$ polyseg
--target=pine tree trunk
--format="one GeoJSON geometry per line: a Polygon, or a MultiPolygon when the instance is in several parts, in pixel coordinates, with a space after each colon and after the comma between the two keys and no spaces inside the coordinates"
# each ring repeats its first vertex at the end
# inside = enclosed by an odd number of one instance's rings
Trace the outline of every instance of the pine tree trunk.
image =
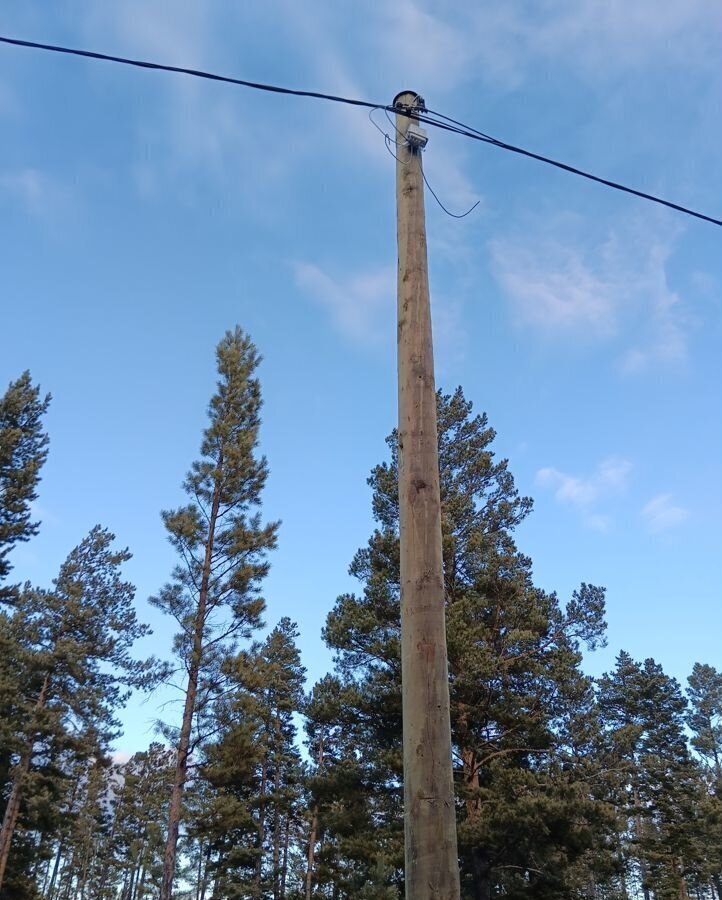
{"type": "Polygon", "coordinates": [[[140,825],[135,837],[138,844],[138,850],[133,871],[131,878],[131,889],[129,893],[129,900],[138,900],[140,893],[140,882],[141,874],[144,875],[146,870],[147,847],[148,833],[148,824],[147,822],[140,825]]]}
{"type": "Polygon", "coordinates": [[[283,850],[283,858],[281,870],[280,895],[279,900],[285,900],[287,874],[288,870],[288,861],[290,822],[290,814],[287,814],[285,822],[283,850]]]}
{"type": "MultiPolygon", "coordinates": [[[[0,889],[2,886],[9,857],[12,840],[19,814],[22,796],[23,785],[30,768],[34,735],[34,727],[30,728],[29,745],[22,756],[13,780],[13,784],[6,808],[0,833],[0,889]]],[[[42,710],[45,704],[51,675],[47,673],[44,678],[42,686],[35,705],[33,716],[33,726],[36,715],[42,710]]]]}
{"type": "Polygon", "coordinates": [[[46,893],[44,894],[47,900],[52,900],[56,881],[59,870],[61,858],[64,851],[64,843],[61,841],[58,848],[49,885],[46,893]]]}
{"type": "Polygon", "coordinates": [[[104,858],[104,863],[100,875],[100,888],[97,896],[97,900],[107,900],[112,891],[113,896],[115,892],[111,888],[112,881],[109,877],[111,857],[110,852],[110,847],[106,843],[106,854],[104,858]]]}
{"type": "Polygon", "coordinates": [[[491,900],[492,896],[492,892],[491,869],[485,853],[478,847],[473,847],[471,853],[473,888],[473,896],[474,900],[491,900]]]}
{"type": "MultiPolygon", "coordinates": [[[[713,756],[715,773],[718,779],[722,777],[722,763],[716,742],[712,745],[712,752],[713,756]]],[[[708,718],[706,725],[710,732],[714,733],[714,723],[712,718],[708,718]]]]}
{"type": "Polygon", "coordinates": [[[588,897],[592,900],[597,900],[598,893],[596,881],[594,875],[590,874],[588,882],[588,897]]]}
{"type": "Polygon", "coordinates": [[[130,881],[128,895],[129,900],[134,900],[137,896],[137,886],[140,874],[142,855],[142,846],[137,858],[131,871],[130,881]]]}
{"type": "Polygon", "coordinates": [[[623,900],[629,900],[629,896],[626,879],[623,869],[620,875],[621,892],[623,900]]]}
{"type": "MultiPolygon", "coordinates": [[[[311,900],[314,862],[315,854],[315,845],[317,841],[319,820],[319,809],[316,803],[313,810],[309,840],[307,863],[307,868],[305,880],[305,900],[311,900]]],[[[323,730],[319,739],[319,743],[317,763],[317,773],[323,769],[324,755],[324,749],[323,730]]]]}
{"type": "Polygon", "coordinates": [[[37,884],[40,875],[40,871],[46,861],[42,857],[41,853],[46,837],[45,832],[41,832],[38,837],[35,847],[34,852],[36,860],[32,867],[32,873],[33,881],[37,884]]]}
{"type": "MultiPolygon", "coordinates": [[[[490,869],[483,848],[475,846],[471,850],[473,894],[474,900],[488,900],[491,896],[491,888],[490,869]]],[[[461,753],[466,784],[472,790],[479,790],[479,773],[477,757],[473,750],[463,749],[461,753]]],[[[474,827],[480,816],[481,809],[478,795],[468,797],[465,804],[466,808],[467,821],[471,824],[471,832],[473,835],[474,827]]]]}
{"type": "Polygon", "coordinates": [[[256,895],[260,897],[262,870],[263,856],[265,840],[265,801],[267,781],[267,762],[264,757],[261,770],[261,777],[260,792],[261,802],[259,808],[259,851],[256,863],[255,884],[256,895]]]}
{"type": "MultiPolygon", "coordinates": [[[[198,686],[200,653],[196,654],[194,647],[193,658],[189,671],[189,679],[187,688],[179,743],[177,751],[174,780],[169,807],[167,840],[164,855],[160,900],[171,900],[175,873],[177,847],[183,794],[188,771],[190,740],[198,686]]],[[[202,633],[201,610],[200,604],[197,619],[195,644],[202,648],[202,633]]]]}
{"type": "Polygon", "coordinates": [[[206,848],[201,889],[199,900],[205,900],[205,898],[208,882],[208,870],[211,854],[211,848],[210,844],[206,848]]]}
{"type": "Polygon", "coordinates": [[[145,882],[147,875],[148,869],[144,862],[141,867],[141,876],[138,884],[136,890],[136,900],[142,900],[144,893],[144,888],[145,882]]]}
{"type": "Polygon", "coordinates": [[[76,883],[76,896],[79,896],[79,900],[85,900],[85,892],[87,884],[88,860],[87,851],[83,859],[82,870],[80,875],[79,873],[76,883]]]}
{"type": "Polygon", "coordinates": [[[273,840],[272,865],[273,865],[273,900],[279,900],[280,886],[280,822],[279,803],[280,781],[280,766],[277,760],[274,781],[274,795],[273,840]]]}
{"type": "Polygon", "coordinates": [[[646,861],[643,857],[641,851],[642,824],[641,813],[639,812],[640,800],[638,789],[635,784],[633,791],[633,796],[635,807],[635,834],[639,850],[637,855],[642,884],[642,889],[644,900],[650,900],[651,896],[648,884],[648,873],[646,861]]]}
{"type": "Polygon", "coordinates": [[[722,880],[719,874],[712,875],[712,880],[716,889],[717,895],[718,900],[722,900],[722,880]]]}
{"type": "MultiPolygon", "coordinates": [[[[306,868],[306,900],[311,900],[311,893],[313,886],[313,865],[316,852],[316,842],[318,839],[318,803],[313,806],[313,815],[311,819],[311,833],[308,837],[308,856],[306,868]]],[[[316,771],[319,772],[323,769],[323,731],[321,731],[321,735],[318,740],[318,758],[316,761],[316,771]]]]}
{"type": "Polygon", "coordinates": [[[315,844],[317,840],[318,822],[318,806],[316,805],[313,810],[309,840],[307,862],[307,868],[305,882],[305,900],[311,900],[312,894],[313,871],[314,867],[315,844]]]}
{"type": "Polygon", "coordinates": [[[675,879],[677,883],[677,894],[678,900],[689,900],[689,895],[683,873],[684,868],[683,861],[678,857],[674,862],[675,879]]]}
{"type": "Polygon", "coordinates": [[[42,884],[40,888],[40,892],[43,897],[47,896],[48,883],[53,865],[55,853],[54,853],[46,860],[45,870],[43,876],[42,884]]]}
{"type": "MultiPolygon", "coordinates": [[[[63,885],[63,892],[62,894],[63,900],[70,900],[70,894],[73,882],[74,862],[74,853],[70,859],[70,865],[67,867],[68,875],[63,885]]],[[[65,875],[65,870],[62,874],[65,875]]]]}
{"type": "Polygon", "coordinates": [[[617,827],[616,834],[618,850],[617,856],[619,865],[619,875],[622,900],[629,900],[629,896],[626,878],[626,861],[624,848],[622,842],[622,837],[617,827]]]}
{"type": "Polygon", "coordinates": [[[121,890],[120,892],[121,900],[128,900],[127,885],[128,887],[128,876],[129,872],[126,868],[123,875],[123,879],[121,883],[121,890]]]}
{"type": "Polygon", "coordinates": [[[199,852],[197,872],[197,879],[195,896],[196,900],[200,900],[201,889],[203,874],[203,841],[202,838],[199,842],[199,852]]]}
{"type": "MultiPolygon", "coordinates": [[[[172,900],[173,885],[175,874],[177,849],[183,794],[188,772],[191,733],[196,704],[197,691],[204,646],[204,639],[215,531],[220,503],[220,479],[217,475],[210,515],[194,630],[193,643],[182,723],[176,758],[175,773],[169,808],[167,840],[164,855],[163,870],[159,900],[172,900]]],[[[223,465],[222,453],[218,462],[218,470],[223,465]]]]}

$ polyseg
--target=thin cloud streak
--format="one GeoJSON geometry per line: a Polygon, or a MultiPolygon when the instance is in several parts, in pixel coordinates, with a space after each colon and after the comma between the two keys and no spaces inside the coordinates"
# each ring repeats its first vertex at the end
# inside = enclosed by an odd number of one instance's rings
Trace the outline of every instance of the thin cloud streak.
{"type": "Polygon", "coordinates": [[[658,533],[673,528],[682,524],[688,519],[689,513],[687,509],[675,503],[671,494],[665,493],[654,497],[641,509],[641,515],[651,533],[658,533]]]}
{"type": "Polygon", "coordinates": [[[610,517],[597,511],[596,506],[626,489],[632,465],[629,460],[619,457],[608,457],[602,461],[590,476],[581,476],[567,473],[553,467],[543,467],[536,472],[536,483],[552,491],[557,502],[572,506],[579,511],[586,526],[601,531],[607,530],[612,521],[610,517]]]}
{"type": "Polygon", "coordinates": [[[556,222],[532,222],[523,234],[492,240],[489,244],[492,271],[510,305],[514,323],[519,327],[532,330],[549,339],[574,339],[588,343],[610,343],[615,354],[617,367],[623,374],[636,374],[655,367],[684,365],[688,355],[690,323],[682,297],[670,284],[668,270],[682,228],[651,229],[639,227],[634,224],[611,227],[603,238],[584,242],[574,234],[574,217],[558,218],[556,222]]]}
{"type": "Polygon", "coordinates": [[[315,264],[308,262],[296,262],[293,266],[295,280],[299,289],[327,311],[335,328],[346,337],[363,345],[376,345],[384,341],[385,325],[390,321],[391,311],[395,309],[396,273],[392,267],[381,267],[346,275],[342,278],[331,275],[315,264]]]}

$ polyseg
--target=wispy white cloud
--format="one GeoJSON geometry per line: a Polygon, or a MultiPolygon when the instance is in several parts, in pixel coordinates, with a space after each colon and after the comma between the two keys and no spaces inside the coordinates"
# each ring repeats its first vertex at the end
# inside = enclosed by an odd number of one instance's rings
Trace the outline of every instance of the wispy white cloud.
{"type": "Polygon", "coordinates": [[[35,500],[30,503],[30,510],[31,516],[34,521],[39,521],[45,525],[52,524],[56,524],[60,521],[58,516],[36,500],[35,500]]]}
{"type": "Polygon", "coordinates": [[[210,47],[214,17],[200,5],[190,0],[173,0],[172,4],[164,0],[125,0],[122,4],[97,4],[92,2],[86,3],[86,15],[83,23],[87,33],[94,37],[103,33],[109,38],[126,47],[162,62],[198,66],[203,62],[210,47]]]}
{"type": "MultiPolygon", "coordinates": [[[[151,195],[171,179],[184,201],[192,205],[208,182],[229,186],[244,185],[244,195],[273,193],[294,168],[293,155],[278,137],[278,120],[270,115],[254,115],[251,128],[248,111],[256,96],[216,88],[192,78],[174,77],[150,80],[136,119],[136,159],[130,162],[130,178],[141,196],[151,195]]],[[[96,41],[102,36],[103,47],[118,47],[127,54],[168,63],[224,71],[229,45],[226,38],[229,28],[239,25],[229,12],[213,12],[190,0],[125,0],[120,4],[89,4],[84,24],[89,39],[96,41]]],[[[256,203],[256,211],[265,216],[267,207],[256,203]]]]}
{"type": "Polygon", "coordinates": [[[689,50],[710,40],[709,29],[714,23],[715,12],[708,0],[695,0],[661,5],[654,0],[636,0],[632,5],[624,0],[608,0],[604,4],[592,0],[554,0],[545,4],[545,19],[538,31],[528,28],[528,39],[530,46],[535,40],[540,52],[550,55],[561,53],[570,54],[577,65],[588,73],[596,69],[597,77],[603,79],[612,62],[617,69],[622,66],[635,67],[646,65],[663,48],[667,61],[671,57],[687,61],[689,50]]]}
{"type": "MultiPolygon", "coordinates": [[[[293,264],[294,279],[301,292],[326,311],[335,329],[345,337],[358,344],[369,346],[376,346],[392,340],[396,332],[396,269],[390,266],[380,266],[339,275],[310,262],[302,261],[293,264]]],[[[462,324],[462,305],[457,298],[435,293],[431,300],[436,367],[441,378],[447,369],[456,365],[464,358],[467,347],[467,336],[462,324]]]]}
{"type": "Polygon", "coordinates": [[[606,338],[614,334],[617,328],[619,285],[607,275],[595,271],[583,257],[579,249],[560,240],[531,235],[527,238],[512,240],[493,240],[490,245],[493,269],[497,279],[512,303],[515,319],[518,324],[531,326],[551,334],[567,335],[574,332],[606,338]]]}
{"type": "Polygon", "coordinates": [[[473,68],[471,64],[478,52],[466,32],[462,21],[450,14],[448,6],[434,10],[437,4],[417,2],[417,0],[401,0],[394,3],[380,3],[381,25],[377,32],[377,47],[403,89],[422,89],[406,83],[409,71],[413,71],[413,77],[417,85],[432,85],[437,93],[450,91],[469,78],[473,68]]]}
{"type": "Polygon", "coordinates": [[[60,212],[67,209],[70,193],[52,176],[36,168],[28,167],[0,173],[0,197],[20,205],[29,216],[47,221],[51,220],[60,212]]]}
{"type": "MultiPolygon", "coordinates": [[[[380,0],[369,0],[354,21],[354,40],[361,51],[355,62],[368,89],[433,89],[435,103],[480,76],[506,90],[519,87],[548,59],[592,81],[603,84],[611,77],[652,64],[712,65],[713,54],[702,51],[713,48],[717,32],[716,10],[709,0],[690,0],[661,6],[656,0],[636,0],[632,6],[625,0],[543,0],[532,5],[526,0],[509,0],[502,4],[450,4],[437,0],[401,0],[393,5],[380,0]],[[412,53],[414,85],[407,83],[412,53]]],[[[268,6],[269,15],[282,11],[323,67],[333,62],[335,76],[345,70],[350,42],[346,29],[339,24],[336,4],[319,4],[310,18],[304,7],[287,0],[268,6]]]]}
{"type": "Polygon", "coordinates": [[[687,359],[690,324],[681,296],[670,284],[668,269],[680,229],[640,228],[633,223],[610,229],[606,235],[595,241],[582,241],[570,226],[572,220],[561,218],[555,223],[530,223],[523,235],[493,240],[490,245],[492,271],[510,303],[515,322],[552,338],[573,338],[587,342],[607,341],[613,344],[621,372],[634,373],[656,366],[682,363],[687,359]]]}
{"type": "Polygon", "coordinates": [[[585,524],[597,530],[606,530],[611,522],[610,516],[600,513],[595,507],[626,488],[632,465],[629,460],[619,457],[608,457],[602,461],[591,475],[585,476],[570,474],[552,467],[543,467],[536,472],[536,482],[542,487],[552,490],[557,501],[575,507],[580,513],[585,524]]]}
{"type": "Polygon", "coordinates": [[[642,508],[641,515],[650,531],[656,533],[678,526],[687,520],[689,513],[687,509],[675,503],[670,493],[656,495],[642,508]]]}
{"type": "Polygon", "coordinates": [[[472,61],[477,72],[482,73],[499,88],[517,89],[544,60],[551,60],[593,83],[601,84],[634,70],[653,65],[681,64],[698,67],[711,66],[715,55],[711,52],[718,33],[716,9],[708,0],[699,0],[661,5],[654,0],[636,0],[632,5],[624,0],[611,0],[601,3],[596,0],[548,0],[532,5],[522,0],[511,0],[503,4],[482,4],[460,9],[455,19],[461,45],[457,50],[459,59],[472,61]]]}
{"type": "Polygon", "coordinates": [[[364,344],[376,344],[383,340],[385,333],[390,333],[389,326],[395,314],[395,270],[390,267],[381,267],[338,277],[330,274],[313,263],[297,262],[293,266],[296,284],[303,292],[327,311],[334,325],[342,334],[356,342],[364,344]]]}
{"type": "Polygon", "coordinates": [[[657,243],[650,248],[646,266],[642,270],[636,285],[637,289],[648,297],[646,335],[642,335],[641,341],[627,350],[621,358],[622,370],[629,373],[639,372],[659,364],[676,364],[684,362],[688,355],[688,341],[689,317],[685,314],[679,294],[670,287],[667,275],[667,263],[672,250],[669,244],[657,243]]]}
{"type": "MultiPolygon", "coordinates": [[[[329,7],[310,17],[305,7],[290,0],[281,0],[286,28],[291,27],[299,49],[309,69],[312,83],[325,85],[336,93],[390,103],[396,90],[414,87],[408,83],[409,53],[414,47],[414,78],[419,86],[432,84],[438,98],[453,89],[473,72],[471,61],[472,47],[468,46],[464,29],[449,21],[448,10],[441,15],[414,0],[402,0],[402,4],[370,3],[364,9],[364,15],[355,20],[354,35],[356,45],[352,53],[347,31],[347,22],[339,23],[337,13],[329,7]],[[404,35],[403,47],[397,39],[401,30],[404,35]]],[[[359,153],[364,162],[386,167],[394,165],[385,145],[383,134],[369,122],[367,111],[345,106],[321,106],[317,112],[317,138],[348,153],[351,162],[359,153]]],[[[435,189],[450,207],[465,209],[480,198],[467,173],[466,159],[458,141],[444,141],[441,132],[433,132],[433,170],[429,175],[435,189]]],[[[373,114],[378,127],[392,139],[396,139],[395,124],[382,110],[373,114]]]]}
{"type": "Polygon", "coordinates": [[[466,268],[477,261],[476,243],[472,243],[470,228],[461,227],[458,221],[448,217],[440,207],[440,203],[448,210],[457,215],[465,212],[477,204],[467,224],[476,225],[483,220],[485,211],[485,199],[467,173],[469,167],[465,145],[447,140],[441,132],[431,131],[431,152],[423,158],[424,171],[428,183],[438,198],[438,202],[427,189],[425,201],[428,219],[433,223],[429,231],[429,244],[433,251],[451,262],[462,263],[466,268]]]}
{"type": "MultiPolygon", "coordinates": [[[[309,16],[308,11],[304,6],[295,2],[283,3],[286,15],[303,50],[314,82],[326,85],[336,94],[350,97],[367,99],[373,96],[367,85],[354,69],[342,47],[342,43],[322,15],[309,16]]],[[[379,164],[390,165],[390,159],[382,134],[370,123],[368,111],[345,105],[325,105],[317,110],[317,139],[341,146],[345,152],[361,153],[365,159],[379,164]]],[[[376,113],[376,120],[380,128],[393,138],[394,134],[393,124],[388,122],[383,113],[376,113]]],[[[379,102],[389,103],[391,98],[380,98],[379,102]]]]}

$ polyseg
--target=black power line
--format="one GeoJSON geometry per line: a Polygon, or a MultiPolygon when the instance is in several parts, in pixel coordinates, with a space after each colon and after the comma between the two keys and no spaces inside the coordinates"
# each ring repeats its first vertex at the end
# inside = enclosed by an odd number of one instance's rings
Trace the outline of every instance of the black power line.
{"type": "Polygon", "coordinates": [[[544,163],[603,185],[667,207],[687,215],[721,226],[722,221],[656,196],[598,176],[575,167],[494,138],[445,115],[429,110],[398,108],[388,105],[319,92],[296,89],[225,76],[202,70],[138,60],[102,53],[0,36],[1,43],[131,66],[139,68],[183,74],[208,80],[236,85],[270,93],[323,100],[372,110],[377,109],[414,117],[428,125],[500,148],[544,163]]]}
{"type": "Polygon", "coordinates": [[[419,118],[427,123],[466,137],[496,146],[502,149],[531,158],[587,179],[604,185],[665,206],[672,209],[717,225],[722,227],[722,221],[656,196],[601,177],[575,167],[491,137],[471,128],[432,111],[427,111],[426,115],[422,114],[419,118]],[[453,123],[459,127],[447,125],[428,116],[435,116],[453,123]]]}
{"type": "Polygon", "coordinates": [[[138,60],[96,52],[0,36],[0,42],[21,47],[41,50],[111,62],[145,69],[158,70],[191,76],[214,81],[232,84],[266,92],[319,99],[367,108],[379,108],[379,104],[318,92],[294,89],[225,76],[202,70],[138,60]]]}

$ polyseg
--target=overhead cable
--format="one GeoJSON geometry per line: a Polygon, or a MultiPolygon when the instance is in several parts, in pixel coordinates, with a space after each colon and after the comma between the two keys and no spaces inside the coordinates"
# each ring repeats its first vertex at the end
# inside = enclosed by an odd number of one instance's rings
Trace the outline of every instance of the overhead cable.
{"type": "Polygon", "coordinates": [[[92,51],[0,36],[0,43],[103,61],[145,69],[181,74],[208,80],[230,84],[264,92],[323,100],[372,110],[379,109],[415,118],[433,127],[494,146],[507,151],[530,158],[613,189],[633,195],[718,226],[722,226],[721,220],[672,202],[660,197],[593,174],[581,169],[495,138],[452,118],[431,110],[400,108],[389,105],[315,91],[298,89],[246,80],[197,69],[134,59],[92,51]]]}

